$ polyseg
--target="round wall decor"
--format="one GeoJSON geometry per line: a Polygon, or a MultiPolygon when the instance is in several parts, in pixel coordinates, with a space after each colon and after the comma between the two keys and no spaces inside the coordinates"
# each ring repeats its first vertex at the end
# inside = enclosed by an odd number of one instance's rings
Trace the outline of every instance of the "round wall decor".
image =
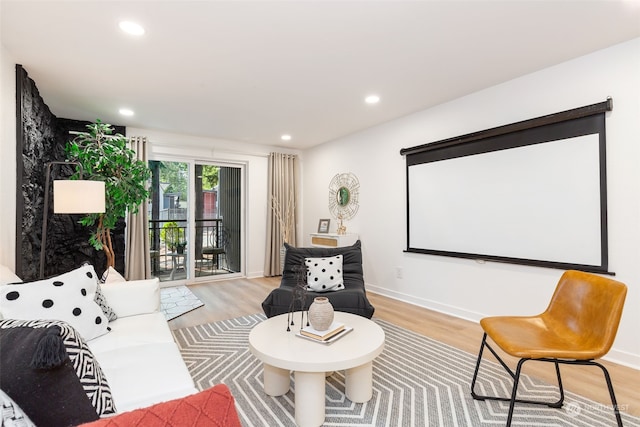
{"type": "Polygon", "coordinates": [[[346,228],[343,224],[343,220],[348,220],[354,217],[358,210],[359,206],[358,195],[359,197],[359,182],[357,177],[351,173],[339,173],[333,177],[329,185],[329,208],[332,215],[339,221],[338,234],[346,234],[346,228]]]}

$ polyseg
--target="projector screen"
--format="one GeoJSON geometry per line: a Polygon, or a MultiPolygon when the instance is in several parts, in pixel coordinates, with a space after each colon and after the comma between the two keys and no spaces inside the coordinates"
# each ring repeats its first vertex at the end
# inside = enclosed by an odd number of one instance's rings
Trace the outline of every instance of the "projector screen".
{"type": "Polygon", "coordinates": [[[482,137],[483,133],[474,134],[409,149],[407,155],[407,251],[439,255],[507,262],[566,269],[571,268],[597,272],[607,272],[608,265],[606,210],[606,187],[604,113],[551,123],[504,133],[498,128],[487,131],[490,136],[482,137]]]}

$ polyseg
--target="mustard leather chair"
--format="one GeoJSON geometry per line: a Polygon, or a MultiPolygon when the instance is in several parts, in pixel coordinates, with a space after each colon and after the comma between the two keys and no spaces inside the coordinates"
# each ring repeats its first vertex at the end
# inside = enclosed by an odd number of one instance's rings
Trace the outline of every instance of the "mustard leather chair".
{"type": "Polygon", "coordinates": [[[604,366],[594,361],[604,356],[610,350],[615,338],[622,312],[627,291],[626,285],[620,282],[593,274],[570,270],[562,275],[546,311],[536,316],[500,316],[483,318],[480,322],[484,333],[471,386],[472,398],[479,400],[497,400],[510,402],[506,427],[511,425],[515,403],[529,403],[545,405],[556,408],[562,407],[564,397],[559,364],[585,365],[596,366],[602,369],[608,388],[618,425],[622,427],[622,421],[609,373],[604,366]],[[557,402],[547,402],[517,399],[517,388],[523,364],[530,360],[554,363],[558,381],[560,397],[557,402]],[[492,353],[514,380],[511,397],[484,396],[476,393],[475,388],[482,357],[485,347],[492,353]],[[487,341],[487,336],[504,352],[519,359],[515,372],[511,370],[487,341]]]}

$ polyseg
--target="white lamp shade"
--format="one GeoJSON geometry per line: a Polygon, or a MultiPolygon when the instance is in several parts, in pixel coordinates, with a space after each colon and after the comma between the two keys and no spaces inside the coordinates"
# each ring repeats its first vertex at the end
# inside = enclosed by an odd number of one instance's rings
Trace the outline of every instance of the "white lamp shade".
{"type": "Polygon", "coordinates": [[[73,214],[105,213],[105,184],[101,181],[75,180],[55,180],[53,184],[54,213],[73,214]]]}

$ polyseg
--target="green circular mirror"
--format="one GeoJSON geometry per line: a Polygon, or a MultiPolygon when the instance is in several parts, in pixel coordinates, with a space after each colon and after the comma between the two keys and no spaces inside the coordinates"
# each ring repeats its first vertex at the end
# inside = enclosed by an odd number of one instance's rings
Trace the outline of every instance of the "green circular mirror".
{"type": "Polygon", "coordinates": [[[336,193],[337,202],[339,206],[344,207],[348,205],[350,200],[350,194],[349,189],[343,186],[341,187],[340,187],[336,193]]]}

